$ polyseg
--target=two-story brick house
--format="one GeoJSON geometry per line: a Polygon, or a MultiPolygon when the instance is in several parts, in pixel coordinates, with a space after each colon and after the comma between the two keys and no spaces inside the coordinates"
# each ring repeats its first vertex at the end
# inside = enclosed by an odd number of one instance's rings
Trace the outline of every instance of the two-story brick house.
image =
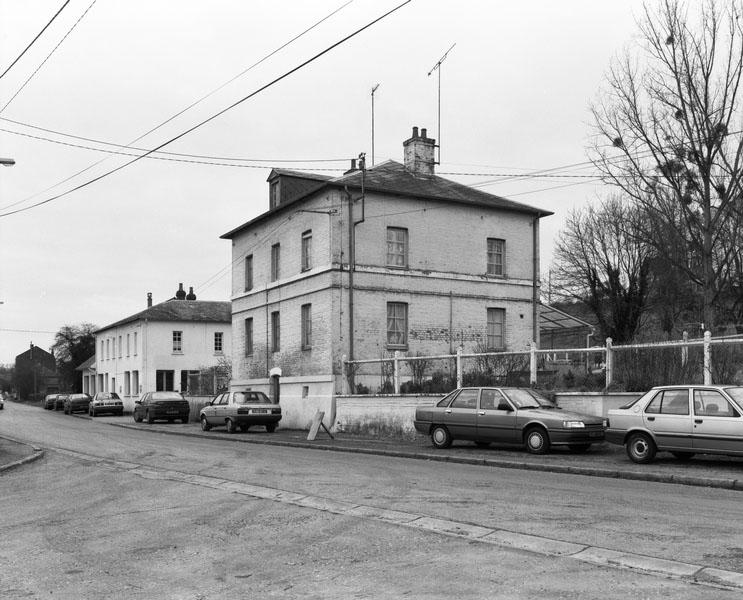
{"type": "Polygon", "coordinates": [[[174,298],[153,306],[151,294],[147,294],[147,309],[96,330],[96,337],[95,374],[95,380],[88,393],[115,391],[122,397],[126,410],[132,410],[134,401],[143,392],[160,390],[189,392],[203,368],[217,366],[221,360],[229,360],[232,341],[230,302],[197,300],[192,289],[187,296],[181,284],[174,298]]]}
{"type": "MultiPolygon", "coordinates": [[[[269,176],[269,211],[221,236],[232,241],[233,386],[267,387],[271,369],[281,369],[281,400],[330,397],[344,389],[342,359],[380,358],[397,350],[410,354],[447,354],[464,344],[465,351],[525,349],[531,340],[538,341],[539,219],[550,214],[434,175],[434,141],[414,127],[412,137],[404,142],[404,165],[390,160],[367,170],[354,168],[337,178],[275,168],[269,176]]],[[[291,420],[291,410],[285,416],[287,426],[291,420]]]]}

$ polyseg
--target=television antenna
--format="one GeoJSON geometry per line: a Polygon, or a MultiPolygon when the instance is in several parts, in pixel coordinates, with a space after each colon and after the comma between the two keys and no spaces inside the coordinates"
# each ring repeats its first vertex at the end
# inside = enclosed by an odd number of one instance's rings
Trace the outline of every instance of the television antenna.
{"type": "Polygon", "coordinates": [[[437,146],[439,150],[438,160],[435,164],[441,164],[441,69],[442,63],[447,57],[447,56],[456,45],[455,42],[441,57],[435,64],[428,73],[429,77],[434,71],[438,71],[438,121],[437,146]]]}

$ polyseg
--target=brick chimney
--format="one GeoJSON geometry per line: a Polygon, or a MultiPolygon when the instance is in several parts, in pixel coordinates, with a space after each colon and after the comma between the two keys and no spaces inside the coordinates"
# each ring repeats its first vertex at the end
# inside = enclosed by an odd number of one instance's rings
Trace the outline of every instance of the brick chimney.
{"type": "Polygon", "coordinates": [[[176,300],[185,300],[187,295],[183,287],[183,283],[179,283],[179,288],[176,292],[175,297],[176,300]]]}
{"type": "Polygon", "coordinates": [[[191,285],[189,288],[189,292],[186,296],[186,300],[193,301],[195,301],[197,298],[194,292],[193,293],[193,288],[191,285]]]}
{"type": "Polygon", "coordinates": [[[413,127],[413,132],[411,138],[403,142],[404,152],[404,167],[415,174],[428,175],[433,175],[435,162],[435,140],[427,137],[427,130],[423,127],[419,136],[418,127],[413,127]]]}
{"type": "Polygon", "coordinates": [[[153,293],[149,292],[147,294],[147,306],[148,308],[152,307],[152,294],[153,293]]]}

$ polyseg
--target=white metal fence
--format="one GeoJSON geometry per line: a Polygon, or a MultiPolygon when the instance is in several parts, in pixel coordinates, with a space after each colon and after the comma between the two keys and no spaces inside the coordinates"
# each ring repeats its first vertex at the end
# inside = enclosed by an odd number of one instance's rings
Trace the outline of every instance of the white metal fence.
{"type": "Polygon", "coordinates": [[[610,337],[602,347],[555,349],[537,349],[535,342],[525,351],[465,353],[460,347],[455,355],[408,356],[398,351],[380,358],[348,361],[344,356],[343,363],[347,394],[444,392],[467,385],[527,385],[553,389],[612,389],[637,392],[654,385],[690,383],[743,383],[743,336],[713,337],[707,331],[702,339],[689,339],[685,332],[682,340],[614,346],[610,337]]]}

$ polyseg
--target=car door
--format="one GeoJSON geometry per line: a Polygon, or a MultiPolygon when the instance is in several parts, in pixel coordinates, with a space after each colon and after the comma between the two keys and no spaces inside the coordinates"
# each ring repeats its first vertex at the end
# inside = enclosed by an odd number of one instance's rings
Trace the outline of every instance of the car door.
{"type": "Polygon", "coordinates": [[[490,388],[482,388],[480,395],[480,402],[477,414],[477,439],[481,441],[505,443],[518,443],[520,436],[517,431],[517,421],[516,412],[512,406],[498,389],[490,388]]]}
{"type": "Polygon", "coordinates": [[[720,391],[712,389],[694,389],[694,407],[693,448],[695,452],[704,452],[743,453],[743,418],[740,413],[720,391]]]}
{"type": "Polygon", "coordinates": [[[479,388],[464,388],[457,395],[448,407],[444,409],[444,422],[454,438],[465,439],[475,439],[477,434],[477,408],[478,404],[479,388]]]}
{"type": "Polygon", "coordinates": [[[217,410],[217,406],[224,393],[215,397],[211,402],[211,404],[207,405],[203,408],[203,413],[207,420],[208,424],[214,424],[217,422],[216,415],[217,410]]]}
{"type": "Polygon", "coordinates": [[[692,420],[690,408],[690,389],[686,388],[659,390],[653,398],[645,407],[643,414],[643,421],[646,428],[653,433],[658,449],[665,449],[690,450],[692,446],[692,420]]]}

